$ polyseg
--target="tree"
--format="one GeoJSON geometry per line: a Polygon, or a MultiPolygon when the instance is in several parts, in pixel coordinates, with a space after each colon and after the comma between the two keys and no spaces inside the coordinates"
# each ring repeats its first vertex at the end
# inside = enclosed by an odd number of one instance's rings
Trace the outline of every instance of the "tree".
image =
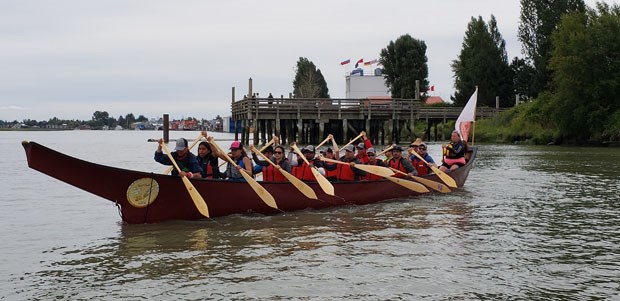
{"type": "Polygon", "coordinates": [[[511,77],[513,80],[513,90],[514,94],[520,95],[521,98],[530,99],[533,94],[532,87],[532,83],[534,79],[534,73],[535,71],[533,67],[527,63],[525,59],[515,57],[510,65],[511,77]]]}
{"type": "Polygon", "coordinates": [[[95,111],[93,114],[92,119],[94,127],[95,126],[100,127],[104,125],[108,125],[109,113],[105,111],[95,111]]]}
{"type": "Polygon", "coordinates": [[[329,98],[329,91],[325,80],[320,70],[315,67],[314,63],[303,57],[300,57],[297,63],[295,78],[293,82],[293,89],[295,97],[300,98],[329,98]]]}
{"type": "Polygon", "coordinates": [[[531,97],[535,97],[546,88],[551,79],[551,75],[548,65],[552,49],[551,35],[556,28],[558,23],[563,15],[573,11],[585,12],[585,5],[583,0],[549,0],[545,1],[535,0],[521,0],[521,5],[520,22],[518,35],[519,39],[522,43],[522,52],[525,54],[529,64],[535,68],[535,74],[531,89],[532,93],[531,97]]]}
{"type": "Polygon", "coordinates": [[[472,17],[465,34],[461,52],[451,65],[455,79],[455,95],[451,97],[456,105],[465,105],[474,91],[477,85],[479,89],[478,96],[478,104],[494,107],[496,102],[495,97],[500,96],[500,106],[505,107],[513,104],[513,84],[504,41],[497,27],[495,17],[492,15],[488,25],[480,16],[476,19],[472,17]]]}
{"type": "Polygon", "coordinates": [[[385,78],[386,86],[390,89],[392,97],[396,98],[413,99],[416,97],[416,80],[420,80],[420,91],[427,91],[429,86],[428,77],[428,69],[426,51],[427,47],[424,41],[415,39],[408,34],[404,34],[395,40],[390,42],[387,47],[381,50],[380,57],[380,63],[384,66],[382,71],[385,78]]]}
{"type": "Polygon", "coordinates": [[[577,12],[565,16],[558,25],[558,30],[552,36],[553,51],[550,61],[550,67],[553,72],[553,79],[552,83],[553,91],[551,116],[554,118],[563,137],[578,141],[597,140],[614,115],[620,114],[620,56],[618,50],[620,43],[620,8],[617,4],[612,7],[600,3],[596,5],[599,12],[589,9],[585,13],[577,12]]]}

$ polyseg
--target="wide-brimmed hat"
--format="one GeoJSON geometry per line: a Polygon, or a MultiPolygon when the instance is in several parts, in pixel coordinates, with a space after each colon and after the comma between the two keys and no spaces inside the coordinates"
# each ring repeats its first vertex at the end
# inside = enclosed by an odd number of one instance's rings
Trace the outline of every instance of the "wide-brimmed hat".
{"type": "Polygon", "coordinates": [[[411,146],[409,147],[415,146],[419,146],[423,143],[421,139],[422,138],[418,138],[408,146],[411,146]]]}

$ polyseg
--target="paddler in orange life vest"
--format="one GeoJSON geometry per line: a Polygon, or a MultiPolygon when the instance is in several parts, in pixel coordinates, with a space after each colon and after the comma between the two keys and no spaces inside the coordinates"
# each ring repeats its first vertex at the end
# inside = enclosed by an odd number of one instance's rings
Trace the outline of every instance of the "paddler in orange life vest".
{"type": "Polygon", "coordinates": [[[282,182],[286,182],[287,180],[281,172],[281,170],[285,170],[286,172],[291,173],[291,166],[285,156],[285,149],[279,145],[274,148],[270,146],[266,148],[264,152],[265,156],[269,157],[271,156],[270,160],[278,166],[275,167],[266,161],[259,159],[256,154],[253,153],[253,159],[256,164],[254,168],[255,172],[258,167],[263,175],[263,181],[282,182]]]}
{"type": "MultiPolygon", "coordinates": [[[[401,146],[396,145],[392,148],[393,156],[388,163],[389,167],[396,169],[404,173],[412,175],[416,175],[418,173],[412,165],[410,159],[402,157],[402,152],[403,150],[401,146]]],[[[397,172],[393,177],[404,178],[405,176],[397,172]]]]}
{"type": "Polygon", "coordinates": [[[465,157],[464,157],[467,150],[467,146],[461,139],[459,132],[455,130],[452,132],[451,139],[450,143],[442,146],[443,150],[443,161],[442,166],[438,167],[444,172],[456,170],[461,166],[465,165],[466,163],[465,157]]]}
{"type": "Polygon", "coordinates": [[[212,149],[209,142],[204,141],[199,144],[197,154],[197,159],[203,170],[202,177],[209,179],[217,179],[221,178],[221,175],[218,164],[218,157],[212,149]]]}
{"type": "Polygon", "coordinates": [[[355,167],[356,164],[362,164],[360,160],[356,157],[354,152],[355,148],[353,145],[349,145],[344,148],[345,152],[344,156],[340,157],[340,161],[350,163],[347,165],[343,164],[327,165],[326,164],[324,168],[329,171],[330,170],[336,170],[337,174],[336,176],[338,181],[353,181],[363,179],[367,176],[366,172],[356,168],[355,167]]]}
{"type": "Polygon", "coordinates": [[[361,162],[364,164],[367,164],[369,160],[366,150],[372,147],[373,146],[370,140],[370,139],[367,138],[365,130],[361,132],[362,136],[363,142],[361,142],[356,146],[357,151],[356,158],[361,162]]]}
{"type": "MultiPolygon", "coordinates": [[[[431,168],[425,163],[416,156],[412,154],[410,158],[414,167],[417,171],[417,174],[421,176],[431,173],[431,168]]],[[[416,146],[414,151],[419,155],[427,162],[431,165],[436,166],[435,162],[431,156],[427,152],[427,144],[420,140],[420,144],[416,146]]]]}
{"type": "MultiPolygon", "coordinates": [[[[383,161],[376,158],[376,153],[375,149],[371,147],[366,152],[368,156],[369,160],[368,165],[373,165],[386,167],[387,166],[383,161]]],[[[381,180],[384,178],[383,177],[370,173],[368,173],[366,177],[367,180],[381,180]]]]}
{"type": "MultiPolygon", "coordinates": [[[[337,154],[339,153],[339,148],[337,144],[334,139],[332,134],[328,135],[328,137],[332,142],[332,147],[324,148],[320,150],[321,157],[322,156],[329,159],[338,160],[337,154]]],[[[331,163],[323,161],[323,168],[325,172],[324,177],[330,181],[337,181],[337,169],[333,168],[328,169],[325,167],[335,165],[338,163],[331,163]]]]}
{"type": "MultiPolygon", "coordinates": [[[[301,149],[302,153],[310,164],[311,165],[306,164],[302,158],[297,158],[297,160],[293,160],[293,156],[294,152],[293,147],[289,152],[288,159],[292,167],[292,174],[296,177],[304,181],[316,181],[315,177],[310,168],[316,167],[322,170],[323,164],[321,160],[315,157],[315,149],[313,145],[309,145],[301,149]]],[[[297,144],[294,141],[291,145],[292,146],[297,144]]]]}

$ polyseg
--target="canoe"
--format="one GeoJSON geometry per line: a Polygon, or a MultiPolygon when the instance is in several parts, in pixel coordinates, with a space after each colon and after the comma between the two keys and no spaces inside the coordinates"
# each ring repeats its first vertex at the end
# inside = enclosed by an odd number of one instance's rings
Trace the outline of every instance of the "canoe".
{"type": "MultiPolygon", "coordinates": [[[[29,167],[64,182],[103,198],[117,204],[123,221],[131,224],[163,222],[169,220],[197,220],[205,218],[196,208],[181,178],[175,176],[130,170],[102,165],[75,158],[51,149],[35,142],[24,141],[22,144],[25,150],[29,167]],[[94,176],[83,177],[85,171],[94,176]]],[[[420,194],[387,180],[347,182],[333,182],[335,196],[325,194],[316,182],[307,182],[319,199],[308,198],[288,182],[259,182],[275,199],[279,210],[267,206],[246,182],[231,182],[226,180],[192,179],[191,182],[206,202],[211,217],[216,217],[234,214],[258,213],[267,215],[299,210],[324,208],[347,205],[363,205],[388,200],[415,196],[420,194]]],[[[448,174],[456,181],[458,187],[463,187],[475,160],[477,148],[471,147],[468,154],[468,164],[448,174]]],[[[423,177],[434,181],[442,182],[435,174],[423,177]]]]}

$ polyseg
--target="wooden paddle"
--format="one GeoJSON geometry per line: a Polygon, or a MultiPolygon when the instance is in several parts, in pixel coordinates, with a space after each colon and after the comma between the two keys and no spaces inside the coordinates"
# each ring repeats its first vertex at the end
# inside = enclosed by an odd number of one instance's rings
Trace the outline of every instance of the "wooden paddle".
{"type": "Polygon", "coordinates": [[[392,145],[390,146],[384,150],[377,154],[376,153],[376,157],[378,157],[391,150],[394,146],[392,145]]]}
{"type": "MultiPolygon", "coordinates": [[[[208,208],[206,203],[200,194],[195,188],[188,178],[186,176],[182,176],[181,178],[186,188],[196,207],[201,214],[206,217],[210,217],[209,214],[208,208]]],[[[165,152],[169,158],[173,165],[177,170],[180,174],[181,170],[172,156],[165,143],[161,143],[162,148],[165,152]]]]}
{"type": "MultiPolygon", "coordinates": [[[[203,136],[202,131],[201,133],[192,143],[189,147],[190,152],[192,148],[201,140],[203,136]]],[[[173,167],[174,166],[169,166],[164,172],[164,174],[168,174],[172,171],[173,167]]]]}
{"type": "Polygon", "coordinates": [[[453,188],[457,188],[457,184],[456,184],[455,180],[445,173],[438,168],[430,164],[416,152],[413,152],[414,155],[421,160],[428,166],[432,169],[435,174],[445,183],[449,186],[453,188]]]}
{"type": "Polygon", "coordinates": [[[330,140],[330,137],[329,136],[323,140],[319,145],[317,145],[315,149],[317,150],[328,141],[330,140]]]}
{"type": "Polygon", "coordinates": [[[445,193],[451,192],[451,190],[445,185],[441,183],[434,181],[415,176],[408,174],[396,169],[390,167],[391,170],[397,173],[410,177],[416,181],[417,181],[430,188],[440,192],[445,193]]]}
{"type": "Polygon", "coordinates": [[[344,150],[344,148],[351,144],[358,139],[363,136],[364,133],[360,133],[358,136],[351,140],[345,145],[341,148],[339,148],[339,152],[340,151],[344,150]]]}
{"type": "Polygon", "coordinates": [[[317,196],[311,187],[285,170],[281,168],[258,150],[253,146],[251,146],[251,150],[280,171],[287,179],[294,186],[307,197],[313,199],[317,199],[317,196]]]}
{"type": "MultiPolygon", "coordinates": [[[[355,164],[355,168],[383,177],[389,177],[395,174],[394,173],[394,172],[389,169],[389,168],[381,166],[373,165],[355,164]]],[[[320,156],[320,160],[333,163],[345,165],[350,165],[349,163],[337,160],[335,160],[327,158],[320,156]]]]}
{"type": "MultiPolygon", "coordinates": [[[[243,177],[252,188],[255,192],[262,200],[264,203],[273,208],[280,210],[277,206],[276,202],[272,195],[257,182],[243,169],[239,171],[243,177]]],[[[223,151],[211,136],[209,141],[213,147],[217,148],[220,153],[224,156],[226,160],[230,163],[236,168],[238,165],[229,157],[227,153],[223,151]]]]}
{"type": "Polygon", "coordinates": [[[309,163],[303,154],[296,145],[297,144],[292,144],[291,146],[297,154],[297,155],[301,157],[305,162],[311,169],[312,172],[319,185],[325,193],[334,196],[335,194],[333,185],[318,171],[316,167],[310,167],[309,164],[309,163]]]}
{"type": "MultiPolygon", "coordinates": [[[[390,169],[386,167],[373,165],[355,164],[355,168],[383,177],[397,184],[419,193],[425,193],[430,191],[421,184],[414,182],[393,177],[394,173],[390,169]]],[[[321,158],[321,160],[334,163],[340,164],[349,165],[349,163],[325,158],[321,158]]]]}

